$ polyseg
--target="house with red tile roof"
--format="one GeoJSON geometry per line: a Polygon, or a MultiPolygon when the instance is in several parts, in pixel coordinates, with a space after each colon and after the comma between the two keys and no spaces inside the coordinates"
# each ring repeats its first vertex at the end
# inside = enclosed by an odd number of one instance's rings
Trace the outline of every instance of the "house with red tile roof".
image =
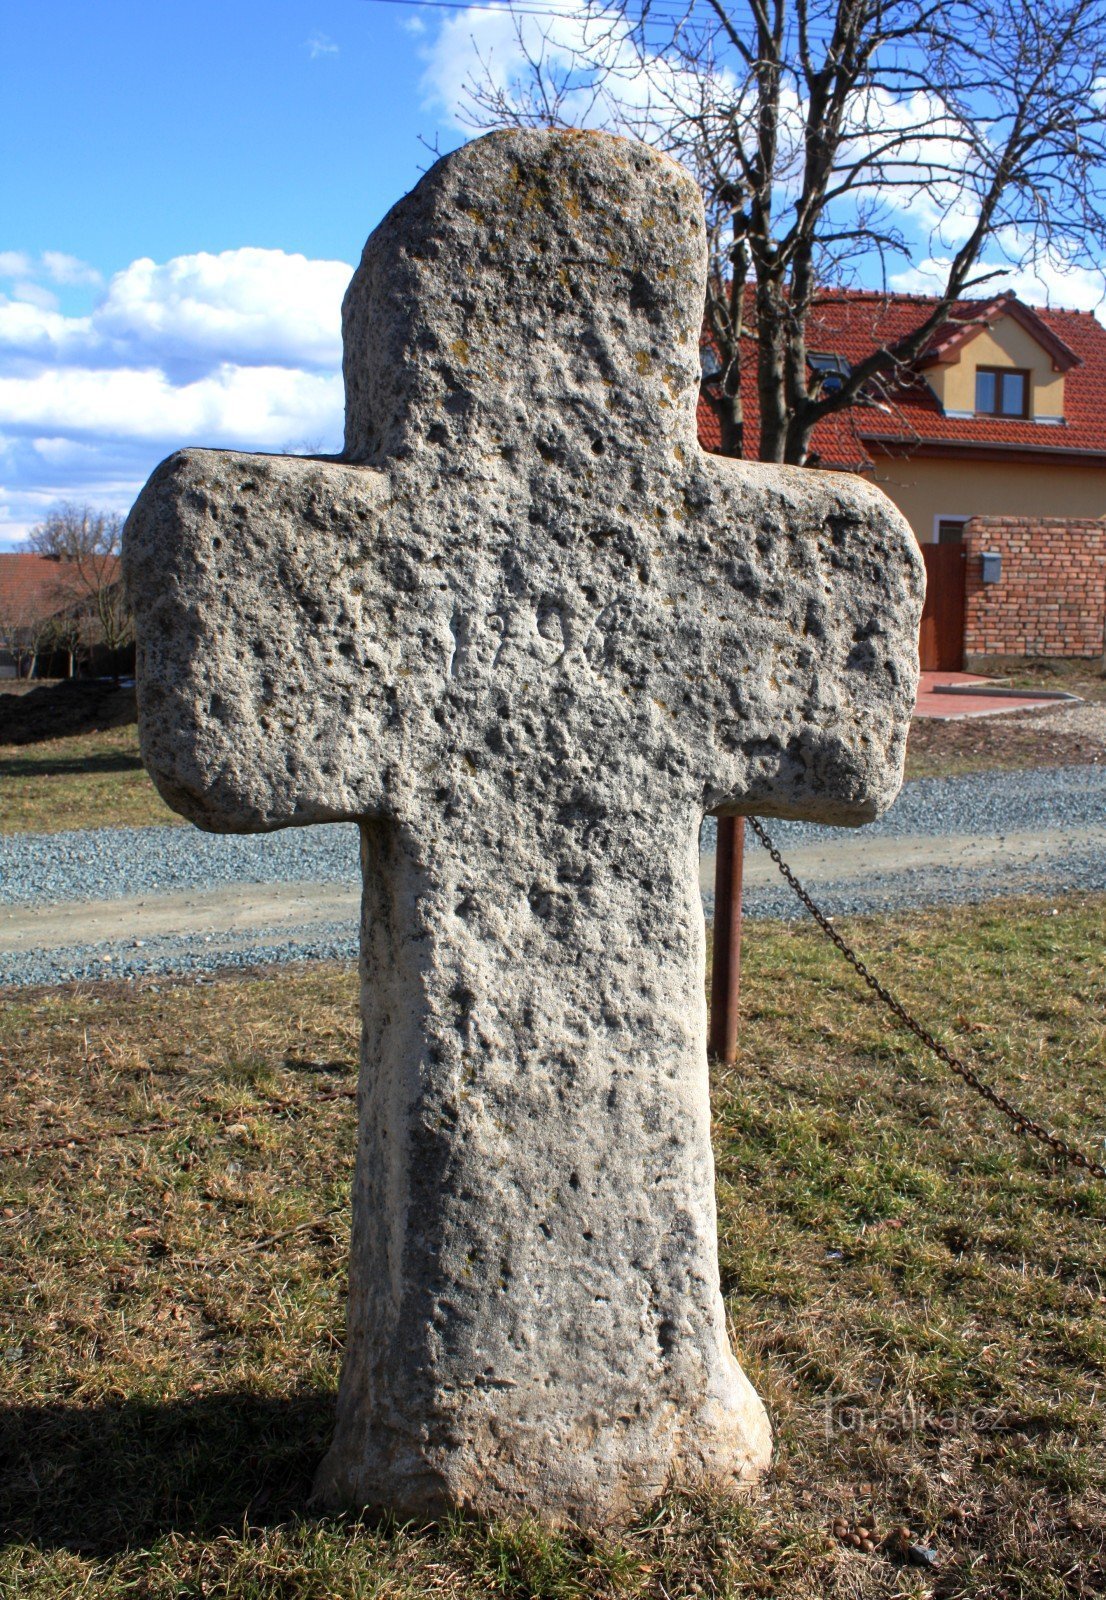
{"type": "MultiPolygon", "coordinates": [[[[32,553],[0,553],[0,677],[34,676],[45,658],[66,649],[66,641],[76,638],[76,629],[65,624],[90,600],[90,579],[78,563],[32,553]]],[[[111,582],[118,576],[118,558],[107,557],[102,577],[111,582]]],[[[86,642],[92,642],[95,630],[85,625],[86,642]]]]}
{"type": "MultiPolygon", "coordinates": [[[[812,376],[830,384],[877,348],[889,351],[886,380],[867,400],[821,420],[813,436],[807,465],[859,473],[878,484],[905,514],[928,560],[931,614],[939,601],[948,602],[950,640],[961,615],[963,638],[929,666],[959,666],[963,656],[1084,654],[1097,625],[1100,653],[1104,620],[1080,618],[1077,653],[1073,628],[1044,616],[1055,596],[1003,628],[972,637],[971,593],[982,579],[971,567],[995,522],[1021,526],[1030,545],[1055,524],[1079,524],[1078,561],[1106,565],[1106,542],[1098,549],[1097,525],[1106,515],[1106,330],[1092,313],[1029,307],[1011,293],[957,303],[909,370],[895,371],[894,350],[932,311],[935,301],[924,296],[831,290],[813,310],[806,339],[812,376]]],[[[750,455],[755,454],[758,428],[755,350],[752,345],[742,371],[742,396],[750,455]]],[[[718,421],[705,397],[700,403],[699,430],[704,448],[719,448],[718,421]]],[[[1027,594],[1032,589],[1031,550],[1020,550],[1018,565],[1027,594]]],[[[1064,567],[1064,541],[1049,534],[1049,548],[1060,552],[1049,566],[1064,567]]],[[[1083,593],[1070,604],[1085,613],[1088,600],[1083,593]]],[[[1001,595],[989,594],[992,614],[1001,595]]],[[[1019,540],[1007,531],[1011,552],[1019,540]]]]}

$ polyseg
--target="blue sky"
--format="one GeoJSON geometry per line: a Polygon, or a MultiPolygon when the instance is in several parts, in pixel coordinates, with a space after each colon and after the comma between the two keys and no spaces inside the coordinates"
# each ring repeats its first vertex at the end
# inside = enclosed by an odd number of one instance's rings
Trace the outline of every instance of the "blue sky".
{"type": "Polygon", "coordinates": [[[358,0],[200,0],[135,3],[131,0],[8,0],[1,32],[5,248],[67,251],[108,273],[141,255],[161,260],[193,250],[218,251],[246,244],[349,259],[378,215],[418,176],[421,132],[434,133],[436,118],[421,107],[420,64],[407,10],[358,0]]]}
{"type": "MultiPolygon", "coordinates": [[[[475,47],[510,62],[514,30],[503,12],[420,11],[367,0],[98,0],[5,0],[0,20],[0,548],[14,548],[51,505],[65,498],[124,512],[158,460],[181,444],[281,450],[340,448],[342,427],[339,314],[342,292],[368,232],[433,159],[421,139],[449,150],[467,136],[454,114],[475,47]]],[[[1098,303],[1102,281],[1017,286],[1027,297],[1089,307],[1098,303]]],[[[896,288],[924,288],[927,241],[920,238],[916,266],[892,281],[896,288]]]]}
{"type": "Polygon", "coordinates": [[[0,24],[0,392],[0,515],[0,545],[11,548],[51,500],[69,495],[119,506],[177,438],[172,427],[212,423],[216,442],[251,442],[229,436],[217,405],[168,406],[164,438],[128,410],[158,399],[158,385],[133,383],[127,396],[120,374],[166,370],[173,389],[222,354],[241,372],[262,350],[245,351],[232,314],[221,318],[227,348],[219,352],[217,269],[196,269],[174,296],[163,269],[176,259],[245,251],[281,253],[224,262],[224,296],[242,301],[253,279],[272,313],[258,328],[259,347],[281,319],[303,323],[304,302],[319,297],[332,338],[274,340],[281,371],[310,379],[300,420],[290,391],[282,415],[264,420],[256,442],[273,448],[323,433],[336,445],[334,407],[325,404],[319,380],[335,371],[338,304],[345,279],[369,231],[430,161],[419,135],[449,148],[463,137],[428,102],[422,34],[406,9],[362,0],[144,0],[7,0],[0,24]],[[78,324],[110,298],[113,277],[130,271],[133,281],[118,284],[110,328],[81,339],[78,324]],[[295,273],[283,257],[344,266],[295,273]],[[197,313],[207,302],[212,324],[196,350],[197,313]],[[145,258],[163,270],[160,281],[131,269],[145,258]],[[28,382],[49,377],[54,389],[29,395],[28,382]],[[96,390],[103,390],[108,417],[96,417],[96,390]]]}

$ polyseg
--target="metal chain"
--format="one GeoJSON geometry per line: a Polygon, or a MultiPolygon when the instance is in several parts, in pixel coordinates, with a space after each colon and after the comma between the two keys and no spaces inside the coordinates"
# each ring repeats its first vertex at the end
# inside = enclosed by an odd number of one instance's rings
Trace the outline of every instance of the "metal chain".
{"type": "Polygon", "coordinates": [[[816,904],[792,871],[757,818],[749,816],[746,820],[788,884],[822,930],[866,984],[883,1002],[901,1024],[934,1054],[973,1091],[1007,1117],[1019,1133],[1045,1144],[1062,1160],[1106,1181],[1106,1166],[1028,1116],[978,1076],[969,1066],[954,1055],[927,1029],[915,1020],[906,1009],[871,972],[816,904]]]}

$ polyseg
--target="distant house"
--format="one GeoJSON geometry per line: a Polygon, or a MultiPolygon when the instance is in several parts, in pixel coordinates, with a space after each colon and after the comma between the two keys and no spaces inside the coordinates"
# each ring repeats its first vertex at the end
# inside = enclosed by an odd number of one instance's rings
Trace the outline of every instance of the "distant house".
{"type": "Polygon", "coordinates": [[[118,583],[118,558],[101,559],[94,579],[80,564],[34,553],[0,553],[0,678],[73,675],[80,655],[87,655],[102,641],[102,629],[97,625],[94,588],[99,582],[118,583]]]}
{"type": "MultiPolygon", "coordinates": [[[[985,300],[959,302],[891,393],[854,406],[822,422],[813,436],[809,465],[860,473],[876,482],[903,511],[926,555],[930,590],[923,636],[924,665],[947,668],[1008,656],[1101,655],[1106,617],[1106,444],[1106,330],[1091,313],[1031,308],[1007,292],[985,300]],[[983,550],[1001,558],[984,569],[983,550]]],[[[830,294],[810,318],[807,337],[810,367],[829,384],[879,347],[892,351],[930,313],[935,302],[927,297],[844,291],[830,294]]],[[[756,451],[757,413],[755,354],[752,348],[741,379],[750,456],[756,451]]],[[[718,423],[705,400],[700,405],[700,435],[705,448],[718,448],[718,423]]]]}

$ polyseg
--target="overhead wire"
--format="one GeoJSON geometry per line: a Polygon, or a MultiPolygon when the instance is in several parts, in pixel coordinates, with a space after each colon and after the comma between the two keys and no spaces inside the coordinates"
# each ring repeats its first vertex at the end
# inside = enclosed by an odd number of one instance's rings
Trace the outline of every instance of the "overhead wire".
{"type": "MultiPolygon", "coordinates": [[[[530,16],[569,21],[588,20],[589,13],[593,20],[607,20],[609,12],[626,11],[619,4],[606,5],[600,0],[570,11],[532,4],[525,0],[468,0],[361,0],[361,3],[399,6],[414,10],[427,9],[498,12],[508,16],[530,16]]],[[[685,20],[696,6],[705,4],[705,0],[687,0],[687,4],[668,7],[642,5],[639,21],[646,24],[653,21],[670,24],[685,20]]],[[[827,43],[829,39],[815,39],[812,35],[812,42],[827,43]]]]}

